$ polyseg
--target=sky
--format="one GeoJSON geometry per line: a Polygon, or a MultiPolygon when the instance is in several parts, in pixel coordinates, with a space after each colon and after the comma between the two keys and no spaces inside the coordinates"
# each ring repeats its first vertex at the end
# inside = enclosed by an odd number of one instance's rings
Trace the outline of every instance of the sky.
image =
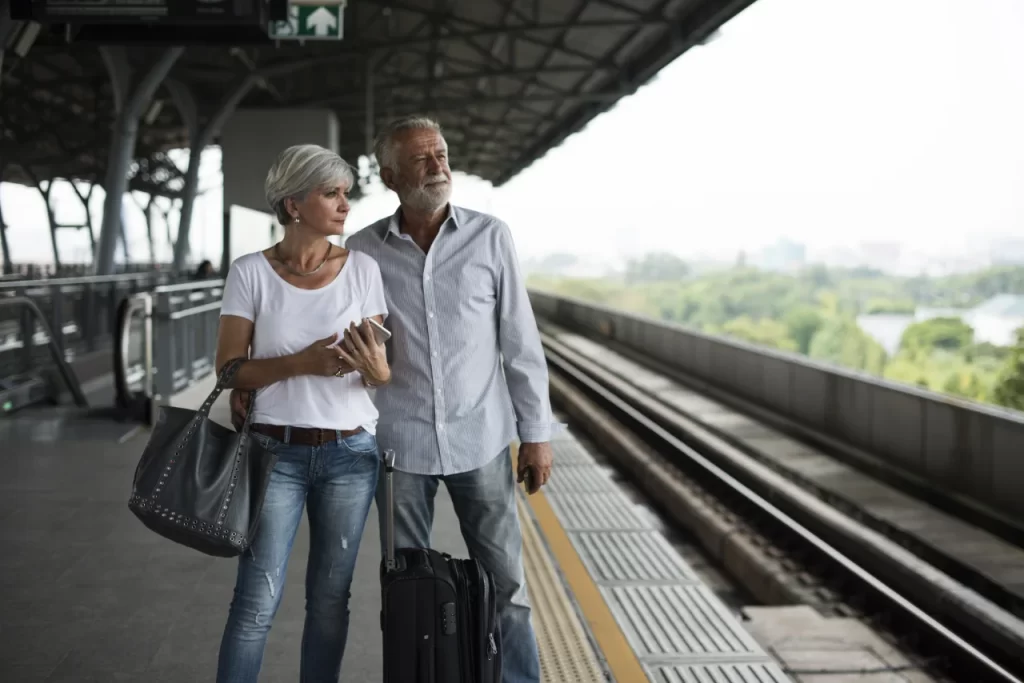
{"type": "MultiPolygon", "coordinates": [[[[458,174],[452,201],[498,215],[510,224],[522,259],[565,251],[598,258],[667,251],[686,256],[754,249],[786,237],[822,250],[869,241],[897,241],[915,248],[957,250],[991,237],[1024,233],[1024,1],[1003,0],[759,0],[722,28],[718,40],[687,52],[636,93],[616,105],[501,188],[458,174]]],[[[16,261],[49,261],[51,250],[38,191],[4,184],[0,196],[16,261]]],[[[199,200],[193,230],[195,251],[217,262],[220,252],[220,195],[215,189],[199,200]]],[[[232,219],[235,255],[268,246],[267,216],[236,208],[232,219]]],[[[398,199],[388,191],[359,201],[349,218],[351,232],[394,210],[398,199]]],[[[141,214],[129,199],[129,247],[135,260],[149,257],[141,214]]],[[[68,188],[57,187],[59,221],[81,221],[81,204],[68,188]]],[[[87,234],[62,235],[61,250],[65,258],[88,253],[87,234]]],[[[204,154],[203,187],[217,187],[219,151],[204,154]]],[[[97,190],[92,203],[99,215],[103,191],[97,190]]],[[[157,252],[170,251],[164,236],[157,252]]],[[[157,236],[167,234],[158,220],[157,236]]]]}

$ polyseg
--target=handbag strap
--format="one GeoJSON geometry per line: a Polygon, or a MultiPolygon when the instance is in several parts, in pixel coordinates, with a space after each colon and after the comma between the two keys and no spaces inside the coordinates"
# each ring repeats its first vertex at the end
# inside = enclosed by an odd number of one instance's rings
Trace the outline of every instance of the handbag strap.
{"type": "MultiPolygon", "coordinates": [[[[199,409],[196,414],[207,418],[214,403],[233,378],[241,366],[249,358],[239,357],[227,362],[218,377],[216,385],[199,409]]],[[[249,404],[247,408],[245,421],[240,432],[243,434],[248,431],[251,421],[255,397],[258,390],[249,390],[249,404]]]]}
{"type": "MultiPolygon", "coordinates": [[[[177,444],[177,451],[181,451],[189,441],[199,423],[209,419],[209,412],[213,404],[237,372],[238,368],[249,358],[237,358],[227,362],[218,377],[218,381],[208,397],[192,417],[187,431],[177,444]]],[[[237,469],[237,460],[248,441],[247,437],[250,429],[256,390],[251,390],[249,404],[242,428],[239,432],[241,437],[235,452],[236,465],[237,469]]]]}
{"type": "Polygon", "coordinates": [[[247,359],[239,357],[228,361],[220,373],[216,385],[197,412],[205,417],[209,417],[209,412],[213,404],[227,386],[237,372],[240,367],[247,359]]]}

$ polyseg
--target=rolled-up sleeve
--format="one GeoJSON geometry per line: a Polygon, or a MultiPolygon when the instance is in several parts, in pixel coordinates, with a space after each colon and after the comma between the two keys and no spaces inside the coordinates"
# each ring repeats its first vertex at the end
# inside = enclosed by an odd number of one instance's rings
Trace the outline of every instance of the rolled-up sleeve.
{"type": "Polygon", "coordinates": [[[524,443],[549,442],[552,431],[552,414],[550,404],[548,370],[538,329],[509,228],[501,222],[498,243],[500,262],[498,301],[499,307],[498,335],[504,370],[517,420],[517,429],[520,441],[524,443]]]}

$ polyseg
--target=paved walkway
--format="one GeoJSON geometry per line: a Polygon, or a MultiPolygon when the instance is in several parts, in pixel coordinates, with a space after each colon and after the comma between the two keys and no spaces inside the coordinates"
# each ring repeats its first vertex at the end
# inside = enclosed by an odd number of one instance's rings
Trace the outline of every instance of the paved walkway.
{"type": "MultiPolygon", "coordinates": [[[[221,635],[232,595],[236,560],[210,558],[162,539],[143,526],[127,508],[134,470],[149,432],[105,419],[84,419],[72,410],[50,408],[0,420],[0,548],[0,680],[9,683],[112,683],[123,681],[154,683],[192,683],[213,680],[221,635]]],[[[351,604],[352,620],[341,680],[353,683],[373,683],[381,679],[377,512],[373,506],[359,552],[351,604]]],[[[269,638],[261,681],[297,681],[299,648],[304,617],[304,580],[309,530],[304,517],[290,562],[283,601],[269,638]]],[[[434,547],[464,556],[466,552],[450,502],[442,486],[437,498],[434,547]]],[[[175,401],[198,405],[210,387],[205,384],[175,401]]],[[[213,409],[214,418],[227,424],[226,394],[213,409]]]]}

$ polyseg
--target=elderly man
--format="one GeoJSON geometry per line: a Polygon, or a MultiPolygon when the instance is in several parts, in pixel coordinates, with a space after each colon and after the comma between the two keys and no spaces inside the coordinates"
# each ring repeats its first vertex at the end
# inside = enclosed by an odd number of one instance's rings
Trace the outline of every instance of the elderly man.
{"type": "MultiPolygon", "coordinates": [[[[526,588],[509,442],[519,437],[517,478],[533,494],[549,479],[553,457],[549,441],[552,422],[545,357],[508,226],[497,218],[449,204],[452,182],[447,146],[437,123],[429,118],[411,117],[392,122],[379,136],[375,150],[383,183],[400,197],[399,210],[349,237],[346,247],[373,256],[381,270],[389,313],[391,383],[377,390],[376,401],[380,416],[377,432],[380,448],[395,450],[395,531],[397,547],[429,547],[435,494],[442,480],[449,491],[469,551],[495,576],[501,627],[504,683],[539,681],[539,659],[526,588]]],[[[383,498],[379,489],[377,501],[381,512],[383,498]]]]}

